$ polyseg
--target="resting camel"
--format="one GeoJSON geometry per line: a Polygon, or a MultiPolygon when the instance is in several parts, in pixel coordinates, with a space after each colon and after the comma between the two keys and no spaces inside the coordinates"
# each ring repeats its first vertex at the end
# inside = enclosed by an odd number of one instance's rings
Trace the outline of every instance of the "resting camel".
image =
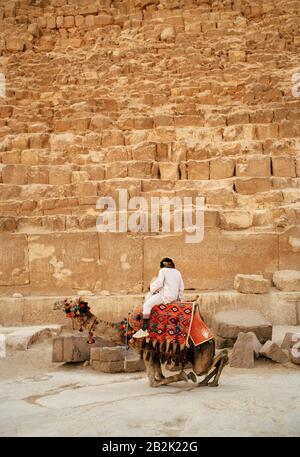
{"type": "MultiPolygon", "coordinates": [[[[168,355],[168,360],[164,359],[164,354],[149,348],[142,339],[135,339],[131,337],[134,331],[130,326],[130,319],[119,322],[109,322],[100,319],[88,311],[86,317],[74,317],[74,322],[78,321],[81,332],[83,327],[87,329],[89,333],[88,343],[93,344],[93,331],[101,332],[101,336],[107,337],[107,330],[109,330],[109,338],[116,344],[123,344],[128,342],[129,346],[134,350],[140,352],[145,364],[150,386],[153,387],[158,387],[181,381],[192,381],[200,387],[207,386],[214,387],[218,386],[220,376],[224,367],[228,362],[228,352],[225,348],[217,354],[215,352],[215,341],[212,339],[196,347],[193,344],[190,340],[189,347],[185,349],[184,358],[178,365],[175,361],[178,354],[168,355]],[[179,373],[169,376],[164,376],[162,372],[162,365],[168,370],[174,371],[174,368],[178,368],[179,373]],[[204,380],[197,382],[197,376],[205,376],[204,380]]],[[[54,302],[54,309],[60,309],[65,311],[66,307],[72,302],[71,298],[54,302]]],[[[82,298],[78,298],[74,301],[79,303],[82,298]]]]}

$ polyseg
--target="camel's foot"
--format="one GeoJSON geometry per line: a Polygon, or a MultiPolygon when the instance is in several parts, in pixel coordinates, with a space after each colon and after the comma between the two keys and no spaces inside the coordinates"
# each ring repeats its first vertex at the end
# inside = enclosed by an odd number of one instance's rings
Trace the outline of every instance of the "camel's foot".
{"type": "Polygon", "coordinates": [[[206,380],[204,380],[198,383],[198,387],[204,387],[208,386],[208,381],[206,380]]]}
{"type": "Polygon", "coordinates": [[[218,381],[214,381],[216,380],[213,381],[208,383],[207,385],[210,387],[218,387],[219,386],[218,381]]]}
{"type": "Polygon", "coordinates": [[[197,377],[195,373],[191,371],[192,372],[188,373],[188,380],[189,378],[192,382],[197,383],[197,377]]]}

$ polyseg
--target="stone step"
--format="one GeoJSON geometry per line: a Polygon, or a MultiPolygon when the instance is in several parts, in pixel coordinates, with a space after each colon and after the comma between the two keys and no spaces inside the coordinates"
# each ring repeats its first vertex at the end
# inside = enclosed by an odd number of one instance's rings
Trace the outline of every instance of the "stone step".
{"type": "Polygon", "coordinates": [[[41,340],[45,338],[50,338],[54,336],[58,335],[62,332],[63,325],[53,325],[39,325],[33,326],[11,327],[4,327],[0,326],[0,334],[5,336],[6,347],[15,350],[26,350],[33,344],[37,341],[41,340]]]}
{"type": "MultiPolygon", "coordinates": [[[[207,324],[212,327],[215,314],[219,312],[234,312],[238,309],[242,312],[251,306],[251,310],[258,312],[273,325],[288,325],[293,326],[300,325],[300,292],[281,292],[273,288],[270,293],[262,295],[242,294],[229,290],[225,291],[185,291],[184,300],[194,300],[200,294],[200,312],[207,324]]],[[[19,298],[13,298],[12,295],[0,296],[0,325],[6,326],[35,324],[39,326],[43,325],[45,321],[66,326],[71,331],[71,324],[62,311],[53,309],[54,302],[69,296],[77,296],[70,289],[65,288],[65,295],[35,295],[32,288],[26,292],[30,295],[19,298]],[[6,311],[9,304],[9,313],[6,311]]],[[[90,293],[84,295],[90,306],[92,311],[98,318],[110,321],[118,321],[123,319],[134,309],[143,302],[143,294],[120,294],[103,291],[102,295],[90,293]]],[[[280,345],[284,336],[280,333],[276,340],[280,345]]],[[[246,319],[242,325],[246,326],[246,319]]]]}

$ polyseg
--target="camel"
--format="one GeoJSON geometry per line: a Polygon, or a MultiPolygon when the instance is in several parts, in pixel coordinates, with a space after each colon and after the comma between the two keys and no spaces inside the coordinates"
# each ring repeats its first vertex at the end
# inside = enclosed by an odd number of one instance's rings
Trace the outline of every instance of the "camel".
{"type": "MultiPolygon", "coordinates": [[[[219,384],[219,379],[223,369],[228,362],[228,353],[227,349],[223,349],[216,355],[215,348],[215,341],[212,339],[200,345],[195,347],[191,340],[189,347],[185,349],[185,355],[184,360],[180,363],[175,365],[176,354],[171,358],[173,362],[173,367],[164,360],[163,354],[146,346],[144,339],[135,339],[130,336],[135,332],[130,326],[128,320],[124,320],[119,322],[109,322],[98,318],[88,310],[85,317],[74,317],[72,324],[73,330],[75,321],[78,321],[80,332],[84,326],[89,332],[88,344],[94,343],[93,332],[97,330],[101,332],[101,336],[109,337],[111,341],[117,345],[127,343],[127,338],[130,347],[141,354],[145,363],[146,370],[151,387],[160,387],[171,383],[190,380],[199,387],[207,386],[216,388],[219,384]],[[175,371],[174,368],[180,372],[170,376],[164,376],[162,370],[162,366],[165,366],[166,370],[175,371]],[[198,383],[197,376],[205,376],[203,380],[198,383]],[[109,335],[106,333],[109,328],[109,335]]],[[[66,310],[70,303],[79,303],[83,298],[78,298],[74,300],[68,299],[54,302],[54,309],[66,310]]]]}

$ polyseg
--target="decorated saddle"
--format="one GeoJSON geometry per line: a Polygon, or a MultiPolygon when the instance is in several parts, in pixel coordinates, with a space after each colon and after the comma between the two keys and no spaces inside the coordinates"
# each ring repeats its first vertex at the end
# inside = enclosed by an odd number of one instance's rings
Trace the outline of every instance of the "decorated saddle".
{"type": "MultiPolygon", "coordinates": [[[[144,344],[144,348],[146,347],[151,348],[157,352],[168,354],[183,353],[189,346],[191,340],[195,347],[213,339],[213,334],[201,318],[197,304],[190,302],[174,302],[169,304],[163,304],[154,306],[151,312],[148,327],[149,337],[144,344]]],[[[133,330],[137,331],[141,328],[142,316],[140,312],[133,312],[129,319],[129,323],[133,330]]]]}

